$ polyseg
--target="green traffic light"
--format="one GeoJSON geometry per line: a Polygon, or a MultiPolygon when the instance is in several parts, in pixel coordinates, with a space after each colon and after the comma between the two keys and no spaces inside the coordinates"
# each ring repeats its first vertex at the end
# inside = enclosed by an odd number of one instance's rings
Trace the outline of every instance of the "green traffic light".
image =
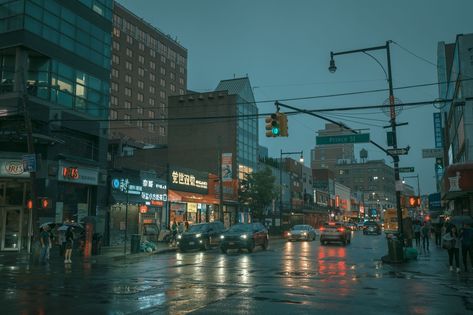
{"type": "Polygon", "coordinates": [[[275,135],[279,135],[280,131],[279,128],[275,127],[273,127],[272,130],[272,134],[275,135]]]}

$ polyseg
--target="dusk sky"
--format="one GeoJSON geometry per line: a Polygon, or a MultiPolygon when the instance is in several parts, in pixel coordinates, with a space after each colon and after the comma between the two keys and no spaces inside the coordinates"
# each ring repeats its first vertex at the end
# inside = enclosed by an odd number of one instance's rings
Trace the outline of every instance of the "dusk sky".
{"type": "MultiPolygon", "coordinates": [[[[425,0],[417,1],[409,0],[387,1],[373,0],[345,1],[277,0],[243,0],[235,1],[213,0],[184,1],[119,0],[125,7],[180,43],[188,50],[188,89],[200,92],[214,90],[220,80],[248,75],[253,88],[260,114],[275,112],[274,100],[279,100],[293,106],[308,110],[383,104],[388,96],[388,91],[339,97],[311,98],[311,97],[388,88],[384,70],[370,57],[362,53],[334,57],[338,70],[332,75],[328,70],[331,51],[343,51],[383,45],[392,39],[391,57],[394,88],[437,82],[437,44],[441,41],[453,43],[457,34],[473,33],[473,0],[425,0]],[[304,100],[283,101],[283,99],[308,98],[304,100]]],[[[405,107],[396,120],[410,123],[398,129],[398,147],[411,146],[410,154],[401,157],[400,167],[414,166],[417,172],[403,175],[408,176],[419,174],[422,194],[435,192],[434,159],[422,159],[422,149],[434,148],[433,113],[436,109],[431,104],[405,107]]],[[[316,131],[324,128],[325,121],[299,113],[289,117],[289,138],[266,138],[264,134],[264,115],[259,118],[259,140],[261,145],[268,147],[270,156],[279,157],[279,151],[304,151],[305,164],[310,166],[310,150],[314,148],[316,131]]],[[[327,117],[344,123],[354,129],[363,129],[371,134],[371,139],[386,147],[386,133],[390,118],[379,109],[320,113],[327,117]]],[[[426,87],[394,90],[394,95],[404,103],[435,100],[438,96],[438,87],[433,84],[426,87]]],[[[371,144],[356,144],[354,157],[359,159],[359,152],[363,147],[369,151],[369,159],[383,159],[392,166],[392,159],[371,144]]],[[[386,54],[385,50],[371,52],[387,71],[386,54]]],[[[407,184],[417,187],[416,179],[408,179],[407,184]]]]}

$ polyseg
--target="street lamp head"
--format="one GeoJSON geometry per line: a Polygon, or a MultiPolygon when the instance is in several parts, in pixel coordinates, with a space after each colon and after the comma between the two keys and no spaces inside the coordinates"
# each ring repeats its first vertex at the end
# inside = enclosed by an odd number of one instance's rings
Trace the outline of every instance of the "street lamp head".
{"type": "Polygon", "coordinates": [[[335,62],[332,55],[331,57],[330,64],[328,69],[330,73],[335,73],[337,69],[336,64],[335,66],[335,62]]]}
{"type": "Polygon", "coordinates": [[[304,159],[302,154],[301,152],[300,160],[299,158],[300,163],[304,163],[304,159]]]}

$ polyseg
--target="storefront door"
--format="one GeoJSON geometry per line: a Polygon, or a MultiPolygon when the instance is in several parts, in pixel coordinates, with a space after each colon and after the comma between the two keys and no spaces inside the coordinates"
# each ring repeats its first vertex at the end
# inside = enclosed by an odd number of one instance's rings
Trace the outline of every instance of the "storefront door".
{"type": "Polygon", "coordinates": [[[22,227],[21,222],[23,222],[23,210],[20,208],[0,208],[1,214],[2,219],[0,223],[2,228],[1,229],[2,233],[0,246],[1,250],[5,250],[18,251],[21,247],[21,237],[22,233],[21,228],[22,227]]]}

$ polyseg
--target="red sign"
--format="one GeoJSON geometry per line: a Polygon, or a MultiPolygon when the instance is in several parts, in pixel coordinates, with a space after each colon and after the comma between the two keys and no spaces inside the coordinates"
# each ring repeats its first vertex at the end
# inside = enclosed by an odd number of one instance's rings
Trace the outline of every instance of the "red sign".
{"type": "Polygon", "coordinates": [[[151,205],[156,206],[160,206],[161,208],[164,204],[164,203],[163,201],[151,200],[151,205]]]}
{"type": "Polygon", "coordinates": [[[77,167],[63,167],[63,171],[62,173],[64,178],[77,179],[79,178],[79,172],[77,167]]]}
{"type": "Polygon", "coordinates": [[[141,213],[147,213],[148,209],[149,208],[145,205],[143,205],[139,207],[140,214],[141,213]]]}
{"type": "Polygon", "coordinates": [[[41,198],[40,202],[41,208],[46,209],[49,207],[49,200],[46,198],[41,198]]]}

